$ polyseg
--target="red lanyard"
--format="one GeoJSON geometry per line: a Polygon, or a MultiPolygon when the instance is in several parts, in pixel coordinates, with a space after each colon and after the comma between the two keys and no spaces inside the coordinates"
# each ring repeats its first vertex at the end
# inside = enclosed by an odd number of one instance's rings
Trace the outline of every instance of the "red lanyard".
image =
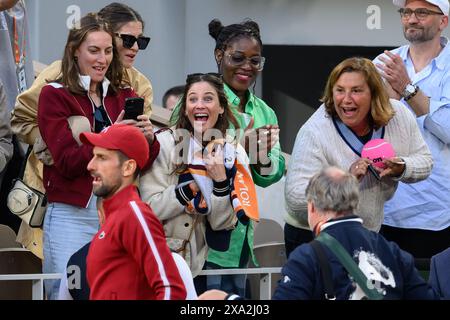
{"type": "MultiPolygon", "coordinates": [[[[13,23],[14,43],[14,51],[15,63],[18,65],[20,62],[21,58],[19,42],[19,37],[17,25],[17,20],[15,16],[13,18],[13,23]]],[[[23,24],[22,33],[22,54],[25,59],[25,12],[24,14],[23,24]]]]}

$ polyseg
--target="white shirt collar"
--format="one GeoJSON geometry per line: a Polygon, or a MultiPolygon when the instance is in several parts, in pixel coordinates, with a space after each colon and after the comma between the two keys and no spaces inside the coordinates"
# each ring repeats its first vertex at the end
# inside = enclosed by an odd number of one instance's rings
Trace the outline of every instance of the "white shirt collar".
{"type": "Polygon", "coordinates": [[[358,222],[362,224],[363,222],[364,221],[360,218],[350,218],[348,219],[342,219],[328,222],[324,224],[320,227],[320,231],[322,231],[328,227],[337,224],[347,222],[358,222]]]}
{"type": "MultiPolygon", "coordinates": [[[[81,86],[87,91],[89,91],[90,87],[91,77],[87,75],[79,75],[80,81],[81,86]]],[[[103,81],[102,82],[103,96],[104,98],[107,94],[108,89],[110,82],[106,77],[105,77],[103,81]]]]}

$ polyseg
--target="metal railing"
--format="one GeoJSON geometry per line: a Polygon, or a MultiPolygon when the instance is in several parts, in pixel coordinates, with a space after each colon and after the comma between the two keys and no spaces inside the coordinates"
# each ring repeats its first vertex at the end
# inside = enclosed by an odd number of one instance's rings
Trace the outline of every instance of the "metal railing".
{"type": "MultiPolygon", "coordinates": [[[[281,267],[271,267],[269,268],[257,268],[235,269],[226,269],[204,270],[201,271],[200,275],[219,275],[242,274],[260,274],[260,300],[268,300],[271,298],[272,286],[272,275],[281,273],[281,267]]],[[[32,300],[44,300],[44,280],[57,279],[61,279],[63,275],[58,273],[53,274],[16,274],[0,275],[0,281],[17,281],[32,280],[32,300]]]]}
{"type": "Polygon", "coordinates": [[[0,275],[0,281],[17,281],[32,280],[32,300],[44,300],[44,280],[57,279],[61,279],[63,274],[16,274],[0,275]]]}
{"type": "Polygon", "coordinates": [[[225,269],[203,270],[200,273],[200,275],[220,275],[243,274],[249,275],[252,274],[260,274],[260,287],[259,300],[270,300],[272,291],[272,274],[281,274],[281,267],[265,267],[263,268],[254,268],[232,269],[225,269]]]}

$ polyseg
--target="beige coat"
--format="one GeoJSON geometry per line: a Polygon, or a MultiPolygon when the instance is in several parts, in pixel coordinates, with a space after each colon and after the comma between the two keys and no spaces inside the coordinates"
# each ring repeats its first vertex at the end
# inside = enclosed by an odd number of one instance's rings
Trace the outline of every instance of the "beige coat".
{"type": "MultiPolygon", "coordinates": [[[[144,201],[150,204],[154,212],[162,222],[166,236],[179,239],[188,239],[194,219],[197,215],[199,220],[197,221],[191,240],[191,253],[192,265],[191,270],[194,277],[198,275],[202,268],[207,256],[207,245],[205,239],[205,220],[207,218],[213,230],[229,229],[233,229],[237,221],[237,219],[231,204],[230,197],[218,197],[212,194],[211,203],[212,209],[210,214],[206,216],[186,213],[185,208],[177,199],[175,195],[175,188],[178,183],[178,175],[174,173],[175,167],[175,156],[176,152],[174,135],[171,130],[166,130],[157,135],[158,140],[160,144],[160,152],[152,166],[140,179],[140,186],[141,196],[144,201]]],[[[243,148],[239,145],[237,150],[245,155],[243,148]]]]}

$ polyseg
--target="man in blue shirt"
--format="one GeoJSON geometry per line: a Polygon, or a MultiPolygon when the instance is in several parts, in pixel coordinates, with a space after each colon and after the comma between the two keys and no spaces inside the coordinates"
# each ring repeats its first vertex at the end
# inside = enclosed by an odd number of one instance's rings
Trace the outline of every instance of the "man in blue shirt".
{"type": "Polygon", "coordinates": [[[425,180],[411,185],[400,183],[394,197],[386,203],[384,224],[381,231],[385,237],[398,243],[401,248],[420,258],[428,258],[450,246],[450,127],[450,46],[447,38],[441,36],[442,31],[448,26],[449,0],[392,0],[399,9],[404,35],[410,44],[383,53],[374,60],[382,75],[391,97],[402,101],[416,115],[419,128],[432,153],[434,165],[431,175],[425,180]]]}

